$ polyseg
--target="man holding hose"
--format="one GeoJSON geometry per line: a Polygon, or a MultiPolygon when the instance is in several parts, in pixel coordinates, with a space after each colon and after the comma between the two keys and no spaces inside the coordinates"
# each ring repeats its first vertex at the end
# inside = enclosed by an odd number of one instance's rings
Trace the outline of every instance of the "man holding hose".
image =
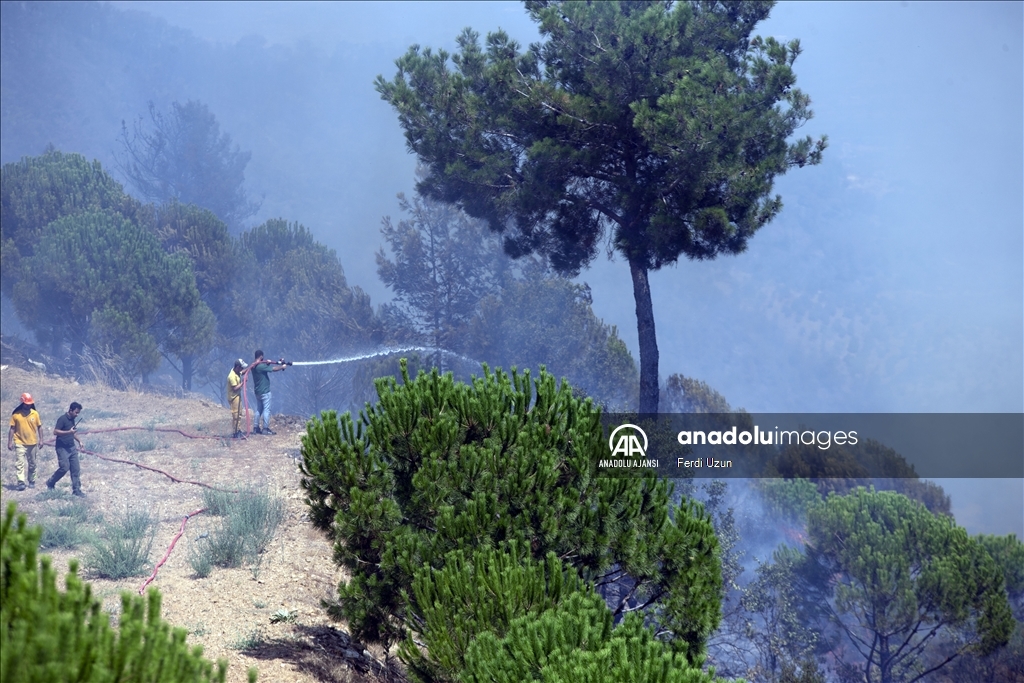
{"type": "Polygon", "coordinates": [[[255,354],[255,359],[249,371],[253,381],[253,388],[256,400],[256,425],[253,431],[254,434],[275,435],[276,433],[271,430],[269,425],[271,402],[270,382],[269,373],[279,371],[283,371],[287,365],[282,361],[277,362],[264,359],[264,355],[262,349],[256,349],[255,354]]]}
{"type": "Polygon", "coordinates": [[[237,359],[227,378],[227,397],[231,408],[233,424],[232,437],[236,439],[240,438],[244,435],[241,430],[241,410],[242,398],[241,393],[243,386],[242,377],[246,369],[246,365],[241,359],[237,359]]]}

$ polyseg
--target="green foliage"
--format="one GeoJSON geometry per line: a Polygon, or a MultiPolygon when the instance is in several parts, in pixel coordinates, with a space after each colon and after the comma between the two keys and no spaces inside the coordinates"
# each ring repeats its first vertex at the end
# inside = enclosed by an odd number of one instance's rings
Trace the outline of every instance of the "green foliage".
{"type": "Polygon", "coordinates": [[[65,154],[51,148],[39,157],[25,157],[18,162],[4,165],[0,177],[0,243],[2,247],[2,284],[4,293],[12,297],[14,285],[23,279],[21,272],[22,260],[32,256],[42,240],[45,226],[58,219],[85,211],[110,210],[131,218],[137,217],[141,208],[137,202],[124,193],[122,186],[105,172],[98,161],[89,162],[80,154],[65,154]]]}
{"type": "MultiPolygon", "coordinates": [[[[668,484],[653,477],[595,478],[594,464],[606,449],[597,408],[575,397],[570,386],[543,371],[532,384],[529,374],[486,373],[468,386],[436,371],[411,379],[403,369],[403,385],[390,378],[378,380],[379,401],[354,420],[328,411],[310,421],[302,441],[302,472],[312,523],[334,542],[334,559],[352,578],[339,586],[339,599],[328,608],[333,617],[346,619],[355,638],[387,645],[406,639],[409,621],[423,610],[412,588],[414,576],[425,565],[442,570],[447,554],[458,549],[482,549],[513,541],[539,561],[552,552],[586,580],[597,582],[617,574],[629,576],[653,624],[671,635],[672,647],[694,662],[700,659],[706,639],[718,623],[721,580],[712,525],[699,506],[688,503],[669,515],[668,484]]],[[[612,607],[618,612],[625,610],[625,601],[612,607]]]]}
{"type": "Polygon", "coordinates": [[[283,608],[271,615],[270,620],[271,623],[294,623],[297,619],[297,611],[291,611],[283,608]]]}
{"type": "Polygon", "coordinates": [[[552,552],[541,562],[524,555],[514,542],[507,550],[484,549],[468,555],[464,550],[453,551],[445,557],[443,569],[436,570],[427,565],[415,574],[412,589],[421,612],[410,616],[410,628],[420,634],[421,649],[410,635],[402,645],[400,656],[407,663],[409,675],[419,681],[456,681],[465,664],[465,652],[480,633],[489,632],[500,638],[504,636],[513,620],[526,615],[538,615],[560,603],[573,593],[585,589],[575,570],[566,568],[552,552]]]}
{"type": "Polygon", "coordinates": [[[790,522],[802,522],[811,506],[821,501],[821,495],[815,483],[806,479],[794,479],[764,478],[757,481],[755,485],[762,495],[768,509],[776,516],[790,522]]]}
{"type": "MultiPolygon", "coordinates": [[[[1017,683],[1024,680],[1024,622],[1018,620],[1008,644],[987,655],[980,655],[969,653],[955,659],[945,672],[948,681],[984,681],[1017,683]]],[[[947,654],[947,652],[940,652],[940,656],[947,654]]]]}
{"type": "Polygon", "coordinates": [[[36,499],[41,501],[60,500],[69,500],[70,494],[67,489],[61,488],[48,489],[48,488],[36,493],[36,499]]]}
{"type": "Polygon", "coordinates": [[[57,508],[57,517],[66,518],[72,521],[79,522],[85,522],[88,518],[89,507],[79,499],[69,501],[57,508]]]}
{"type": "Polygon", "coordinates": [[[781,198],[772,195],[774,178],[792,167],[819,163],[827,140],[807,137],[788,144],[787,139],[812,116],[808,97],[795,87],[794,62],[801,49],[797,40],[786,44],[751,36],[755,25],[769,15],[770,3],[743,3],[726,7],[712,3],[527,2],[527,9],[543,40],[524,50],[502,30],[489,34],[483,47],[476,32],[466,28],[457,40],[460,49],[455,56],[414,46],[397,61],[398,72],[390,82],[378,76],[377,92],[396,109],[408,143],[428,171],[417,191],[440,201],[457,203],[471,216],[487,220],[513,254],[543,252],[558,271],[575,274],[596,256],[605,236],[629,264],[636,296],[641,355],[640,412],[658,413],[658,356],[647,272],[686,257],[700,260],[744,251],[750,238],[781,211],[781,198]]]}
{"type": "Polygon", "coordinates": [[[808,610],[801,600],[797,573],[801,560],[800,551],[782,545],[774,554],[771,562],[759,563],[755,578],[744,587],[740,601],[743,612],[745,634],[756,653],[750,672],[764,676],[771,680],[799,682],[803,679],[815,681],[818,674],[813,658],[819,638],[813,626],[819,614],[808,610]],[[798,679],[797,674],[798,665],[801,671],[798,679]]]}
{"type": "Polygon", "coordinates": [[[778,683],[826,683],[824,673],[820,671],[816,661],[809,659],[798,664],[793,662],[786,662],[782,664],[778,683]]]}
{"type": "Polygon", "coordinates": [[[1005,586],[1011,606],[1018,621],[1024,622],[1024,545],[1013,533],[1005,536],[986,535],[978,535],[977,539],[998,565],[1003,574],[1005,586]]]}
{"type": "Polygon", "coordinates": [[[172,201],[157,208],[154,231],[164,249],[171,254],[182,253],[188,256],[195,274],[197,287],[208,304],[224,295],[231,281],[232,242],[226,225],[211,212],[201,207],[172,201]]]}
{"type": "Polygon", "coordinates": [[[156,449],[158,443],[156,437],[150,436],[136,436],[128,440],[127,445],[128,450],[136,452],[147,452],[156,449]]]}
{"type": "Polygon", "coordinates": [[[252,651],[257,650],[265,644],[266,640],[265,634],[261,628],[256,628],[235,640],[230,646],[233,649],[241,651],[252,651]]]}
{"type": "Polygon", "coordinates": [[[145,374],[158,365],[160,344],[174,353],[177,337],[195,315],[201,315],[205,305],[201,300],[187,259],[182,256],[168,256],[152,234],[117,213],[88,211],[61,218],[46,226],[33,255],[23,263],[34,275],[14,287],[14,304],[23,323],[42,337],[69,342],[78,350],[88,342],[122,357],[130,374],[145,374]]]}
{"type": "Polygon", "coordinates": [[[637,614],[629,614],[621,625],[612,629],[612,614],[596,593],[572,593],[564,602],[538,616],[528,615],[513,620],[505,637],[500,637],[490,632],[483,633],[470,645],[466,654],[466,667],[460,679],[468,683],[522,683],[528,681],[543,681],[547,683],[711,683],[716,680],[713,673],[704,672],[654,638],[637,614]]]}
{"type": "Polygon", "coordinates": [[[856,664],[865,679],[885,683],[917,680],[924,672],[939,669],[956,656],[968,652],[987,654],[1007,642],[1014,626],[1004,587],[1003,572],[981,543],[972,539],[948,517],[932,515],[923,505],[894,492],[877,492],[860,488],[846,496],[830,495],[823,505],[813,507],[809,514],[805,572],[810,600],[825,608],[833,623],[853,649],[847,650],[847,663],[856,664]],[[951,657],[936,664],[927,663],[921,651],[935,635],[950,637],[957,643],[951,657]],[[860,656],[855,662],[851,658],[855,651],[860,656]]]}
{"type": "Polygon", "coordinates": [[[195,360],[211,349],[217,322],[213,312],[205,302],[201,301],[187,313],[177,317],[168,325],[163,337],[162,344],[167,353],[180,359],[181,367],[174,366],[182,376],[182,390],[191,390],[195,360]]]}
{"type": "Polygon", "coordinates": [[[216,117],[203,102],[189,101],[184,104],[174,102],[167,116],[149,105],[150,125],[146,125],[141,117],[134,124],[130,133],[126,124],[122,123],[121,150],[118,160],[120,169],[144,198],[162,203],[177,201],[196,205],[211,211],[226,223],[237,227],[258,210],[259,204],[249,200],[244,189],[244,171],[251,157],[250,152],[242,152],[227,133],[221,133],[216,117]]]}
{"type": "Polygon", "coordinates": [[[701,487],[704,493],[703,504],[712,522],[718,542],[718,552],[723,578],[723,587],[727,591],[737,588],[736,582],[743,569],[739,533],[736,527],[734,509],[726,506],[727,482],[720,480],[712,480],[703,482],[701,487]]]}
{"type": "Polygon", "coordinates": [[[938,484],[920,479],[912,465],[893,449],[872,439],[864,439],[855,444],[834,445],[825,451],[813,445],[800,444],[786,445],[770,460],[764,474],[792,479],[808,479],[814,482],[822,499],[832,492],[844,494],[861,486],[871,485],[880,490],[893,490],[925,505],[930,512],[950,516],[950,498],[938,484]]]}
{"type": "Polygon", "coordinates": [[[155,533],[155,521],[146,510],[136,511],[128,509],[125,514],[106,527],[102,538],[95,543],[86,560],[86,567],[99,578],[119,579],[143,574],[148,567],[150,553],[155,533]]]}
{"type": "Polygon", "coordinates": [[[211,532],[208,538],[205,554],[207,559],[193,565],[196,575],[202,577],[203,573],[202,567],[217,566],[224,568],[236,568],[241,566],[247,558],[246,546],[244,538],[234,533],[230,524],[226,524],[211,532]]]}
{"type": "Polygon", "coordinates": [[[247,489],[238,494],[228,511],[227,521],[233,532],[244,539],[247,552],[250,556],[260,555],[266,550],[285,514],[283,501],[265,491],[256,489],[247,489]]]}
{"type": "Polygon", "coordinates": [[[194,578],[205,578],[209,576],[212,571],[214,564],[213,552],[209,549],[209,544],[204,542],[208,536],[201,537],[190,545],[188,557],[189,566],[192,567],[194,578]]]}
{"type": "Polygon", "coordinates": [[[216,516],[222,516],[226,515],[230,507],[231,502],[237,494],[229,491],[225,491],[208,488],[203,488],[202,492],[203,506],[206,513],[216,516]]]}
{"type": "MultiPolygon", "coordinates": [[[[396,302],[384,311],[387,325],[413,327],[414,335],[410,340],[458,353],[498,367],[526,367],[544,364],[555,377],[566,377],[577,388],[600,403],[623,407],[633,404],[637,386],[636,363],[614,328],[606,325],[593,313],[589,288],[552,275],[537,258],[510,259],[502,250],[501,242],[483,221],[473,220],[453,206],[417,195],[411,202],[400,195],[401,206],[411,217],[394,225],[388,218],[381,229],[395,260],[390,260],[382,249],[377,256],[378,272],[383,282],[396,293],[396,302]]],[[[449,360],[439,353],[428,358],[443,369],[449,360]]]]}
{"type": "MultiPolygon", "coordinates": [[[[181,359],[182,389],[190,390],[196,363],[210,348],[214,335],[218,317],[224,317],[228,305],[230,283],[235,272],[233,247],[227,226],[209,210],[172,200],[157,209],[154,231],[164,249],[171,254],[180,254],[188,258],[196,278],[197,288],[206,306],[197,308],[174,329],[165,345],[171,353],[181,359]]],[[[221,335],[231,336],[228,330],[221,335]]]]}
{"type": "Polygon", "coordinates": [[[48,683],[52,681],[80,681],[84,683],[111,683],[130,680],[142,683],[176,683],[226,680],[227,663],[222,661],[216,666],[202,658],[202,647],[190,648],[186,645],[186,631],[172,627],[160,618],[161,595],[153,588],[145,599],[124,592],[118,630],[112,629],[100,601],[93,597],[90,585],[81,581],[77,574],[77,563],[72,561],[63,592],[59,591],[49,557],[36,558],[41,529],[27,527],[25,515],[15,516],[15,504],[7,507],[0,537],[0,679],[14,683],[48,683]]]}
{"type": "Polygon", "coordinates": [[[66,549],[74,549],[89,540],[89,536],[81,526],[80,521],[72,518],[58,518],[49,521],[45,524],[40,541],[40,548],[45,549],[53,548],[66,549]]]}

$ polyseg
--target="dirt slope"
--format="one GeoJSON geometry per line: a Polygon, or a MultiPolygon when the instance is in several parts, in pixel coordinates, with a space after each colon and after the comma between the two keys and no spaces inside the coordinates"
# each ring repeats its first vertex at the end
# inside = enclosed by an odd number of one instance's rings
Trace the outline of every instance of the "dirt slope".
{"type": "MultiPolygon", "coordinates": [[[[248,485],[264,487],[284,500],[287,514],[259,567],[213,570],[208,578],[195,579],[188,558],[196,543],[220,521],[204,513],[189,519],[184,534],[152,584],[163,594],[163,616],[173,624],[189,630],[189,642],[203,646],[206,657],[230,661],[228,681],[245,681],[248,667],[258,666],[261,681],[277,682],[396,680],[380,671],[381,653],[350,642],[342,625],[330,622],[319,602],[336,594],[336,584],[343,578],[331,561],[331,546],[308,522],[299,484],[298,460],[304,420],[275,416],[273,426],[278,435],[235,441],[224,438],[231,430],[228,410],[200,397],[178,398],[122,391],[9,367],[2,370],[0,409],[7,422],[23,391],[33,394],[49,440],[56,420],[74,400],[84,405],[80,436],[86,448],[109,458],[128,460],[167,472],[177,478],[233,490],[248,485]],[[271,623],[270,617],[281,609],[294,615],[294,622],[271,623]],[[158,429],[176,429],[202,438],[191,438],[158,429]],[[106,431],[125,427],[143,428],[134,430],[106,431]]],[[[185,515],[204,506],[201,486],[175,482],[159,473],[83,454],[82,477],[89,517],[80,526],[95,533],[129,509],[147,510],[159,521],[146,575],[167,550],[185,515]]],[[[57,467],[53,445],[43,447],[38,462],[35,489],[17,492],[14,452],[5,450],[0,461],[3,505],[13,499],[35,525],[55,521],[72,500],[69,475],[56,485],[56,494],[46,491],[45,481],[57,467]]],[[[121,591],[137,592],[146,577],[112,581],[91,577],[86,563],[82,573],[112,615],[118,615],[121,591]]],[[[58,571],[66,571],[68,559],[88,557],[87,542],[72,550],[49,550],[58,571]]]]}

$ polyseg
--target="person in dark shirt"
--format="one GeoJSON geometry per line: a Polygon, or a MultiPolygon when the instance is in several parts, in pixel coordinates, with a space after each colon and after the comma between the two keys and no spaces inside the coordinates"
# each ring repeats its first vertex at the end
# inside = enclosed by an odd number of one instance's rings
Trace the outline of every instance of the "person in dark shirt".
{"type": "Polygon", "coordinates": [[[48,489],[53,489],[59,480],[70,471],[73,491],[73,495],[85,498],[85,493],[81,490],[79,452],[76,445],[81,446],[81,442],[78,438],[76,420],[82,409],[81,403],[72,402],[67,413],[59,417],[53,432],[56,438],[55,444],[59,467],[46,483],[48,489]]]}
{"type": "Polygon", "coordinates": [[[262,349],[256,349],[255,354],[255,359],[249,371],[253,381],[253,388],[256,400],[256,425],[253,431],[254,434],[273,435],[277,434],[271,430],[269,422],[270,418],[271,398],[269,373],[284,370],[286,366],[282,363],[276,363],[265,359],[262,349]]]}

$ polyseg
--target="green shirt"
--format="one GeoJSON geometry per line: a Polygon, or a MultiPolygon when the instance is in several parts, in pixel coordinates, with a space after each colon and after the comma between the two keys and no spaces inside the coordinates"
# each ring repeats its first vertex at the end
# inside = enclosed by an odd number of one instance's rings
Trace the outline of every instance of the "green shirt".
{"type": "Polygon", "coordinates": [[[262,395],[270,393],[270,383],[269,374],[273,369],[273,365],[261,362],[258,364],[254,365],[250,371],[253,379],[253,390],[256,395],[262,395]]]}

